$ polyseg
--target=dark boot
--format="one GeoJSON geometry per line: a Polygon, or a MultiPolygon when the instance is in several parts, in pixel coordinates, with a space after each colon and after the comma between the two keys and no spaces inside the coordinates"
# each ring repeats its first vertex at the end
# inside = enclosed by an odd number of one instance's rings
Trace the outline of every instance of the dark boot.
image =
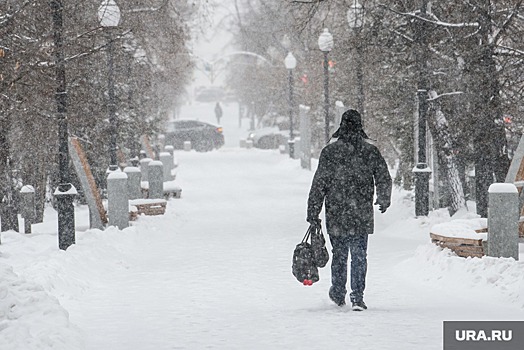
{"type": "Polygon", "coordinates": [[[342,306],[346,305],[345,301],[345,297],[343,296],[337,295],[335,292],[335,290],[332,286],[329,291],[329,298],[338,306],[342,306]]]}

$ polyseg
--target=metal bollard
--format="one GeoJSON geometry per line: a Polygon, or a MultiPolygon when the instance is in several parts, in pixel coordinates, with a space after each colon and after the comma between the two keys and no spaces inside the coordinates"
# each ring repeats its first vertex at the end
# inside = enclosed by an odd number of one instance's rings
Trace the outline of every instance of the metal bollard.
{"type": "Polygon", "coordinates": [[[141,181],[148,181],[148,167],[149,163],[153,161],[151,158],[144,158],[140,160],[140,168],[141,174],[142,176],[141,181]]]}
{"type": "Polygon", "coordinates": [[[166,152],[161,152],[160,155],[160,161],[162,162],[163,166],[163,177],[164,181],[170,181],[174,180],[171,171],[174,167],[173,157],[170,153],[166,152]]]}
{"type": "Polygon", "coordinates": [[[184,141],[184,151],[191,151],[192,146],[190,141],[184,141]]]}
{"type": "Polygon", "coordinates": [[[109,174],[107,180],[108,206],[108,215],[109,225],[118,227],[119,229],[123,229],[129,226],[129,207],[127,189],[127,184],[128,178],[126,172],[116,171],[109,174]]]}
{"type": "Polygon", "coordinates": [[[495,183],[490,186],[488,191],[489,195],[488,216],[488,244],[487,255],[494,257],[511,257],[518,261],[519,255],[518,247],[519,235],[518,231],[519,211],[519,207],[518,192],[514,184],[506,183],[495,183]]]}
{"type": "Polygon", "coordinates": [[[24,232],[27,234],[31,233],[31,226],[35,221],[36,216],[35,203],[35,191],[33,186],[29,185],[26,185],[21,188],[20,192],[21,204],[20,213],[24,220],[24,232]]]}
{"type": "Polygon", "coordinates": [[[163,198],[163,166],[162,162],[158,161],[153,161],[149,163],[148,170],[149,174],[148,175],[149,181],[148,198],[153,199],[159,199],[163,198]]]}
{"type": "Polygon", "coordinates": [[[127,167],[123,170],[128,178],[127,183],[128,199],[132,200],[133,199],[137,199],[142,198],[141,185],[141,179],[142,175],[140,169],[136,167],[127,167]]]}

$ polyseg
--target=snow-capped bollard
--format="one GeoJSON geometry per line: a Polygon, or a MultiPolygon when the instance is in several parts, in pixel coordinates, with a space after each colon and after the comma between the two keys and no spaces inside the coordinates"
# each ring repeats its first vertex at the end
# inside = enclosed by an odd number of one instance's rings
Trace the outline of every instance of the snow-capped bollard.
{"type": "Polygon", "coordinates": [[[488,244],[487,255],[494,257],[511,257],[518,261],[519,250],[518,252],[519,238],[518,228],[519,214],[519,206],[518,191],[514,184],[506,183],[495,183],[489,186],[488,227],[488,237],[487,235],[488,244]]]}
{"type": "Polygon", "coordinates": [[[151,158],[144,158],[140,160],[140,165],[141,177],[142,175],[141,181],[148,181],[148,167],[149,163],[153,161],[151,158]]]}
{"type": "Polygon", "coordinates": [[[170,181],[174,180],[171,171],[174,167],[174,164],[173,157],[170,153],[166,152],[161,152],[159,156],[161,163],[162,161],[163,167],[163,177],[164,181],[170,181]]]}
{"type": "Polygon", "coordinates": [[[184,151],[191,151],[192,145],[191,146],[191,141],[184,141],[183,147],[184,149],[184,151]]]}
{"type": "Polygon", "coordinates": [[[129,208],[127,186],[128,177],[125,172],[117,171],[109,173],[107,180],[108,208],[108,217],[109,225],[118,227],[119,229],[123,229],[129,226],[129,208]]]}
{"type": "Polygon", "coordinates": [[[165,140],[166,138],[164,134],[159,134],[157,138],[158,146],[160,150],[164,148],[165,144],[165,140]]]}
{"type": "Polygon", "coordinates": [[[54,196],[58,210],[58,237],[59,249],[65,250],[76,242],[75,225],[75,214],[73,202],[75,196],[78,194],[76,189],[71,183],[67,183],[58,185],[54,192],[54,196]]]}
{"type": "Polygon", "coordinates": [[[149,185],[148,194],[148,198],[153,199],[159,199],[163,198],[163,166],[162,162],[158,161],[153,161],[149,163],[148,169],[149,175],[148,173],[149,185]]]}
{"type": "Polygon", "coordinates": [[[246,139],[240,139],[239,144],[240,148],[245,148],[247,147],[246,143],[246,139]]]}
{"type": "Polygon", "coordinates": [[[174,146],[172,145],[166,145],[164,148],[165,151],[171,154],[171,156],[174,156],[174,146]]]}
{"type": "Polygon", "coordinates": [[[136,167],[127,167],[123,170],[126,174],[128,179],[127,182],[128,199],[132,200],[133,199],[137,199],[142,198],[141,187],[141,179],[142,175],[140,169],[136,167]]]}
{"type": "Polygon", "coordinates": [[[246,143],[246,148],[249,149],[253,148],[253,141],[251,140],[247,140],[246,143]]]}
{"type": "Polygon", "coordinates": [[[26,185],[21,188],[20,192],[21,204],[20,213],[24,220],[24,232],[27,234],[31,233],[31,226],[35,221],[36,216],[35,203],[35,191],[33,186],[29,185],[26,185]]]}

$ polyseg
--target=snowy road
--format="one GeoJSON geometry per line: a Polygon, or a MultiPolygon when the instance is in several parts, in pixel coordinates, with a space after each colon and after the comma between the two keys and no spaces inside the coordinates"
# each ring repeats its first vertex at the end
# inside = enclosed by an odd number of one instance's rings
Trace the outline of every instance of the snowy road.
{"type": "Polygon", "coordinates": [[[42,248],[42,244],[53,243],[56,236],[42,233],[31,238],[8,235],[4,243],[11,254],[3,259],[11,263],[18,274],[42,284],[69,313],[70,321],[79,328],[86,348],[90,350],[246,349],[442,349],[442,321],[447,320],[518,320],[524,318],[523,293],[505,293],[496,285],[506,283],[509,290],[518,290],[524,283],[518,278],[524,270],[521,263],[496,264],[484,259],[463,259],[449,256],[431,245],[428,236],[429,225],[445,218],[414,219],[412,204],[404,199],[405,193],[395,192],[392,206],[384,216],[376,211],[376,231],[369,243],[369,269],[365,299],[370,310],[358,313],[332,305],[327,296],[330,278],[329,268],[321,269],[321,280],[312,287],[301,286],[291,274],[291,258],[294,247],[306,231],[305,215],[307,196],[313,173],[301,169],[299,163],[275,151],[237,149],[238,138],[245,132],[238,128],[238,119],[225,116],[226,148],[207,153],[176,151],[179,164],[177,180],[183,191],[181,199],[169,200],[165,216],[140,217],[133,227],[121,231],[111,228],[103,232],[95,230],[77,233],[77,245],[65,252],[57,252],[55,247],[42,248]],[[514,271],[506,281],[501,277],[490,285],[484,280],[498,271],[502,274],[514,271]],[[30,265],[25,255],[39,262],[30,265]]]}
{"type": "Polygon", "coordinates": [[[385,233],[386,226],[383,221],[369,244],[370,265],[366,300],[370,307],[367,312],[357,313],[331,305],[327,297],[330,275],[328,267],[321,271],[321,282],[311,287],[301,286],[290,273],[291,253],[306,228],[304,221],[305,201],[311,174],[301,171],[296,163],[272,152],[223,150],[207,154],[178,154],[180,165],[179,176],[184,195],[182,199],[170,202],[165,216],[139,219],[134,236],[136,243],[125,252],[125,269],[105,271],[98,286],[74,303],[65,305],[75,323],[87,333],[87,349],[200,349],[207,348],[230,349],[320,349],[328,346],[333,349],[355,348],[364,349],[441,349],[442,320],[471,319],[504,319],[522,317],[522,312],[490,302],[480,303],[473,290],[464,295],[464,287],[446,286],[436,289],[420,285],[417,279],[409,281],[409,270],[397,265],[413,254],[417,246],[427,240],[426,234],[418,239],[406,239],[385,233]],[[463,295],[455,295],[456,289],[463,295]]]}
{"type": "Polygon", "coordinates": [[[357,313],[331,305],[327,297],[330,273],[328,268],[321,270],[321,281],[312,287],[301,286],[290,273],[291,253],[306,228],[304,221],[305,201],[311,174],[301,171],[296,163],[272,152],[224,150],[206,154],[178,154],[180,165],[179,176],[184,195],[182,199],[171,201],[165,216],[140,218],[132,234],[136,244],[126,248],[123,258],[126,268],[106,271],[96,286],[80,300],[65,305],[75,323],[87,333],[87,349],[197,349],[208,348],[231,349],[322,349],[328,344],[334,349],[343,349],[350,343],[361,349],[441,349],[442,320],[471,319],[504,319],[522,316],[522,311],[500,306],[491,302],[480,303],[473,290],[464,295],[464,287],[443,285],[439,290],[420,285],[418,280],[409,281],[409,269],[397,265],[413,254],[417,246],[427,240],[426,234],[418,239],[407,239],[385,232],[386,226],[383,221],[369,244],[370,265],[366,300],[370,307],[367,312],[357,313]]]}
{"type": "Polygon", "coordinates": [[[399,263],[414,255],[417,246],[429,243],[424,228],[406,227],[405,237],[401,227],[389,232],[389,220],[405,213],[405,208],[393,208],[384,218],[377,212],[377,232],[370,242],[370,265],[366,300],[370,307],[366,313],[356,313],[333,306],[327,298],[330,276],[329,268],[322,269],[320,282],[312,287],[304,287],[295,280],[290,272],[292,250],[301,238],[307,226],[304,221],[306,201],[312,173],[300,169],[299,163],[272,151],[236,149],[236,119],[224,120],[228,147],[214,152],[203,154],[176,152],[180,164],[178,181],[183,190],[183,199],[169,202],[168,211],[164,217],[142,218],[136,225],[137,234],[144,243],[129,253],[126,270],[108,274],[103,288],[94,291],[82,304],[68,305],[73,321],[89,332],[88,349],[197,349],[208,348],[231,349],[320,349],[328,346],[333,349],[355,348],[364,349],[441,349],[442,320],[523,318],[523,311],[489,301],[479,302],[474,290],[468,291],[462,286],[422,286],[416,276],[410,281],[409,269],[399,263]]]}

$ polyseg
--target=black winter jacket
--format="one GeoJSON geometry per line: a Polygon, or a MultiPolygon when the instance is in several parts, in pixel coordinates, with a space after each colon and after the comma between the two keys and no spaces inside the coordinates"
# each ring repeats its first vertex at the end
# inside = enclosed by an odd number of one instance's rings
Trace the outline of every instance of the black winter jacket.
{"type": "Polygon", "coordinates": [[[318,167],[314,176],[308,199],[308,218],[318,218],[325,200],[325,210],[327,231],[329,235],[338,236],[345,236],[355,234],[372,234],[374,226],[373,201],[376,186],[377,201],[381,201],[389,206],[391,196],[392,182],[385,160],[375,146],[367,142],[359,136],[354,135],[353,137],[340,138],[335,142],[325,146],[320,155],[318,167]]]}

